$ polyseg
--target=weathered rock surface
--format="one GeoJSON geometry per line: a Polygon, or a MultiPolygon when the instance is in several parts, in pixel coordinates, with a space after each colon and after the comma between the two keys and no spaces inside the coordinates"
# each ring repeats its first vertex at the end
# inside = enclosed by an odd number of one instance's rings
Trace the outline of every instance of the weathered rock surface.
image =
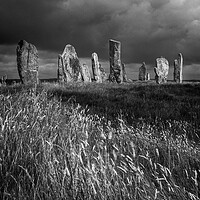
{"type": "Polygon", "coordinates": [[[113,40],[109,40],[109,52],[110,68],[110,72],[109,79],[112,83],[113,82],[121,83],[123,79],[122,74],[121,57],[121,43],[118,41],[113,40]]]}
{"type": "Polygon", "coordinates": [[[126,64],[122,63],[122,78],[123,82],[127,82],[128,81],[126,72],[125,65],[126,64]]]}
{"type": "Polygon", "coordinates": [[[147,77],[147,70],[145,62],[143,62],[141,67],[139,69],[139,80],[144,81],[148,79],[146,79],[147,77]]]}
{"type": "Polygon", "coordinates": [[[17,66],[20,79],[23,84],[33,83],[36,84],[39,82],[38,75],[38,71],[39,67],[38,62],[38,52],[35,46],[34,45],[29,43],[24,40],[20,40],[18,44],[16,49],[17,59],[17,66]]]}
{"type": "Polygon", "coordinates": [[[83,80],[82,71],[80,63],[76,52],[74,47],[72,45],[68,44],[69,45],[66,45],[64,50],[62,54],[60,55],[58,55],[58,80],[60,83],[77,82],[82,82],[83,80]]]}
{"type": "Polygon", "coordinates": [[[168,60],[162,57],[158,58],[156,60],[156,67],[154,67],[155,77],[156,83],[160,84],[161,83],[165,83],[167,82],[167,78],[169,70],[169,64],[168,60]]]}
{"type": "Polygon", "coordinates": [[[85,82],[91,82],[91,77],[89,69],[87,65],[85,64],[83,64],[81,68],[81,71],[84,83],[85,82]]]}
{"type": "Polygon", "coordinates": [[[174,62],[174,81],[178,83],[182,83],[183,79],[183,72],[182,74],[183,68],[183,57],[181,53],[178,54],[178,59],[175,59],[174,62]]]}
{"type": "Polygon", "coordinates": [[[6,74],[2,76],[1,79],[1,83],[2,85],[6,85],[7,79],[7,75],[6,74]]]}
{"type": "Polygon", "coordinates": [[[93,81],[97,82],[98,83],[102,83],[101,71],[100,66],[98,59],[98,57],[97,53],[93,53],[92,56],[92,60],[91,58],[92,62],[92,67],[93,77],[93,81]]]}
{"type": "Polygon", "coordinates": [[[99,64],[100,74],[102,81],[103,82],[107,81],[108,77],[105,70],[102,66],[103,65],[99,64]]]}

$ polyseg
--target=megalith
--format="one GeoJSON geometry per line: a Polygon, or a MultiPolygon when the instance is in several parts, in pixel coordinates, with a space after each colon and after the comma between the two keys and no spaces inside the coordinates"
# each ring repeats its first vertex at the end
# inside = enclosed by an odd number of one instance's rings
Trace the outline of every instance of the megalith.
{"type": "Polygon", "coordinates": [[[81,66],[76,52],[74,47],[72,45],[68,44],[69,45],[66,45],[64,50],[62,54],[58,55],[58,80],[60,83],[77,82],[82,82],[83,80],[82,72],[81,70],[81,66]]]}
{"type": "Polygon", "coordinates": [[[102,66],[103,65],[99,64],[100,74],[102,81],[103,82],[107,81],[108,78],[105,70],[102,66]]]}
{"type": "Polygon", "coordinates": [[[1,83],[2,85],[6,85],[7,81],[7,75],[6,74],[2,76],[1,79],[1,83]]]}
{"type": "Polygon", "coordinates": [[[110,68],[110,72],[109,79],[112,83],[113,82],[121,83],[123,79],[122,77],[122,73],[121,58],[121,43],[118,41],[117,41],[110,39],[109,42],[109,54],[110,68]]]}
{"type": "Polygon", "coordinates": [[[37,84],[39,83],[38,72],[39,67],[38,60],[39,59],[38,52],[35,46],[34,45],[29,43],[24,40],[20,40],[18,44],[16,49],[17,59],[17,66],[20,79],[22,84],[26,84],[30,83],[37,84]]]}
{"type": "Polygon", "coordinates": [[[183,71],[182,73],[183,69],[183,57],[181,53],[178,54],[178,59],[175,59],[174,62],[174,81],[177,83],[182,83],[183,79],[183,71]]]}
{"type": "Polygon", "coordinates": [[[140,81],[144,81],[148,79],[146,79],[147,77],[147,70],[145,62],[143,62],[141,67],[139,69],[139,79],[140,81]]]}
{"type": "Polygon", "coordinates": [[[91,77],[89,69],[87,65],[85,64],[83,64],[81,68],[81,71],[84,83],[85,82],[91,82],[91,77]]]}
{"type": "Polygon", "coordinates": [[[93,80],[94,81],[98,83],[102,83],[102,79],[101,74],[100,64],[98,60],[98,56],[97,53],[94,52],[92,55],[91,62],[92,60],[92,66],[93,80]]]}
{"type": "Polygon", "coordinates": [[[167,82],[167,78],[169,70],[169,64],[168,60],[162,57],[158,58],[156,60],[156,67],[154,67],[155,77],[156,83],[160,84],[161,83],[165,83],[167,82]]]}
{"type": "Polygon", "coordinates": [[[126,72],[125,65],[126,64],[122,63],[122,80],[123,82],[127,82],[128,81],[126,72]]]}

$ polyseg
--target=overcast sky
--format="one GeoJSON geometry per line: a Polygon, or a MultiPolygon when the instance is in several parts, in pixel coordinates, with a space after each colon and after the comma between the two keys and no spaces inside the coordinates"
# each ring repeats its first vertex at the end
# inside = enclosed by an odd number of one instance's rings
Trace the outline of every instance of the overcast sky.
{"type": "Polygon", "coordinates": [[[184,57],[184,79],[200,79],[200,0],[0,0],[0,75],[7,74],[9,78],[18,78],[16,60],[16,47],[19,40],[23,39],[35,45],[38,50],[40,59],[40,78],[56,77],[57,63],[57,55],[62,52],[66,44],[70,44],[74,46],[81,62],[91,66],[90,58],[93,52],[97,53],[102,64],[108,73],[109,72],[108,55],[108,41],[110,38],[121,41],[122,45],[122,61],[126,64],[129,78],[137,79],[138,75],[138,69],[144,60],[152,77],[154,77],[153,66],[154,68],[156,58],[162,56],[168,59],[170,63],[170,71],[169,78],[172,78],[173,70],[173,62],[177,57],[180,51],[184,57]]]}

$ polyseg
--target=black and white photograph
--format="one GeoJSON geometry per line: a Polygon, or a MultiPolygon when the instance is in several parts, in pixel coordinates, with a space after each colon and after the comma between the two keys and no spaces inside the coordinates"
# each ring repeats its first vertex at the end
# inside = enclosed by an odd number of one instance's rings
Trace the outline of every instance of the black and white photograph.
{"type": "Polygon", "coordinates": [[[139,200],[200,200],[200,0],[11,0],[0,0],[0,200],[139,200]]]}

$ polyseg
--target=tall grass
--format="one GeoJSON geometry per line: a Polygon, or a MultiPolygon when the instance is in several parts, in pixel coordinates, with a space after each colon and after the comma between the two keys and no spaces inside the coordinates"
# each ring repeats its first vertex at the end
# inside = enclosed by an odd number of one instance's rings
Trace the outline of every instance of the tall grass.
{"type": "Polygon", "coordinates": [[[35,88],[11,94],[7,93],[0,95],[0,196],[1,199],[98,199],[177,199],[199,199],[200,193],[200,150],[198,145],[188,139],[187,134],[189,124],[185,121],[169,120],[164,122],[158,118],[155,125],[143,119],[133,126],[126,124],[122,117],[118,117],[117,122],[117,126],[113,126],[113,122],[96,114],[92,114],[85,108],[70,100],[63,104],[61,100],[49,95],[47,91],[43,90],[38,93],[35,88]]]}

